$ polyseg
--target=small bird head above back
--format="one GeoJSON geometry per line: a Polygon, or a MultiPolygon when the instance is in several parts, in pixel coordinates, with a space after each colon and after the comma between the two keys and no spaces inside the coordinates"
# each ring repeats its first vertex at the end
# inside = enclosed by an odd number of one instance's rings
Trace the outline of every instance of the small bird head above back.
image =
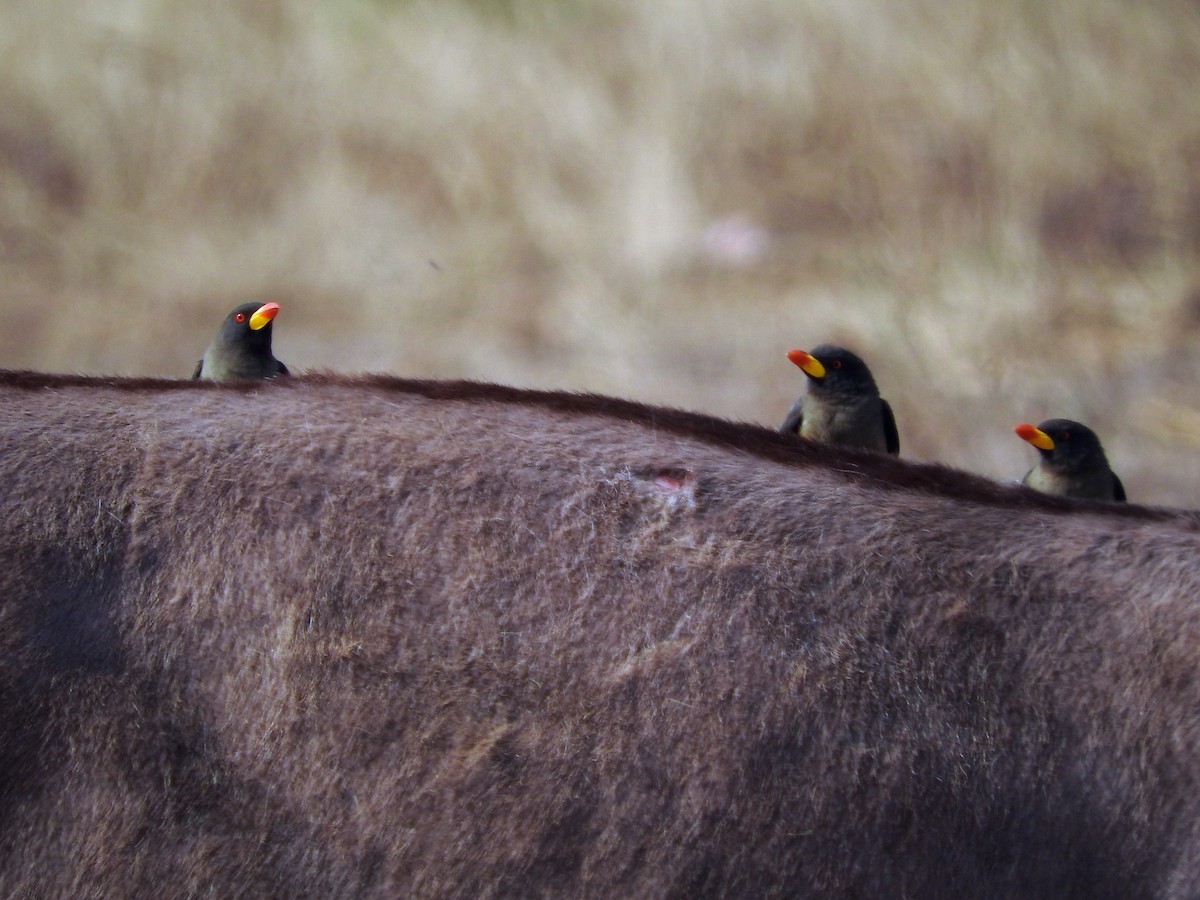
{"type": "Polygon", "coordinates": [[[788,359],[806,373],[809,389],[792,406],[779,429],[782,433],[823,442],[895,454],[899,454],[899,435],[891,407],[881,396],[870,371],[862,359],[850,351],[838,346],[823,344],[810,351],[794,349],[787,354],[788,359]]]}
{"type": "Polygon", "coordinates": [[[195,369],[193,377],[217,380],[266,378],[288,374],[287,367],[272,355],[272,322],[281,307],[276,303],[261,304],[252,302],[238,305],[225,317],[216,336],[195,369]]]}
{"type": "Polygon", "coordinates": [[[872,374],[864,361],[853,352],[836,345],[824,344],[809,351],[795,349],[788,352],[787,357],[808,376],[810,390],[831,394],[843,393],[858,394],[865,392],[879,393],[872,374]]]}
{"type": "Polygon", "coordinates": [[[1073,471],[1085,468],[1105,459],[1099,438],[1090,428],[1072,420],[1062,419],[1045,420],[1036,427],[1028,423],[1020,423],[1014,430],[1018,436],[1036,448],[1043,459],[1061,471],[1073,471]]]}
{"type": "Polygon", "coordinates": [[[227,344],[238,345],[270,352],[272,329],[272,322],[280,310],[279,304],[272,302],[261,304],[252,302],[240,305],[231,311],[223,321],[217,338],[227,344]]]}
{"type": "Polygon", "coordinates": [[[1017,435],[1037,449],[1040,456],[1039,464],[1026,474],[1023,483],[1043,492],[1068,496],[1122,502],[1126,500],[1123,484],[1111,469],[1098,437],[1090,428],[1069,419],[1049,419],[1036,426],[1023,422],[1014,428],[1017,435]]]}

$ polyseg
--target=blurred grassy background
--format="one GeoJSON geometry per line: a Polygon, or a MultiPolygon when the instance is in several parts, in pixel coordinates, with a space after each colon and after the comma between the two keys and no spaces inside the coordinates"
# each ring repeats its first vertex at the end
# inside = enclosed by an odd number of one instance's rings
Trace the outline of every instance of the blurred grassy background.
{"type": "Polygon", "coordinates": [[[1134,500],[1200,507],[1200,90],[1200,3],[1114,0],[707,0],[311,0],[80,0],[70,5],[8,0],[0,10],[0,366],[66,371],[187,376],[227,309],[248,298],[280,301],[275,350],[294,369],[367,370],[597,391],[775,425],[804,384],[784,351],[839,340],[863,354],[897,411],[905,457],[942,461],[1002,478],[1021,476],[1036,454],[1010,431],[1015,422],[1065,415],[1095,427],[1134,500]]]}

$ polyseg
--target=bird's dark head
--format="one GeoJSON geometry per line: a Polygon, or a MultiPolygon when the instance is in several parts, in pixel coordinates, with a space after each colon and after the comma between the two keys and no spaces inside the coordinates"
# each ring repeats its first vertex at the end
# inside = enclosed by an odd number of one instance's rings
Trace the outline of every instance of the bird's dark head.
{"type": "Polygon", "coordinates": [[[272,321],[279,312],[279,305],[273,302],[262,304],[252,302],[239,305],[230,312],[223,322],[218,337],[219,342],[228,346],[246,348],[253,351],[270,353],[272,321]]]}
{"type": "Polygon", "coordinates": [[[1091,429],[1075,421],[1066,419],[1052,419],[1044,421],[1037,426],[1026,423],[1018,424],[1014,430],[1018,436],[1036,448],[1044,459],[1055,468],[1064,471],[1080,469],[1099,463],[1107,464],[1099,438],[1091,429]]]}
{"type": "Polygon", "coordinates": [[[786,356],[807,375],[813,388],[831,392],[878,393],[875,381],[869,369],[863,360],[851,351],[836,345],[823,344],[810,351],[790,350],[786,356]]]}

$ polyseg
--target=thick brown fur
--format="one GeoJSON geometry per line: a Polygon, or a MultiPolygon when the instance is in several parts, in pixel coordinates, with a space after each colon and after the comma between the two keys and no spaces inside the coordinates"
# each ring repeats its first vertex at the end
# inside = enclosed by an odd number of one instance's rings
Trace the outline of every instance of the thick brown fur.
{"type": "Polygon", "coordinates": [[[392,896],[1183,897],[1200,895],[1200,541],[1195,514],[1063,500],[952,471],[780,437],[769,430],[605,398],[470,384],[320,376],[235,384],[0,373],[0,896],[392,896]]]}

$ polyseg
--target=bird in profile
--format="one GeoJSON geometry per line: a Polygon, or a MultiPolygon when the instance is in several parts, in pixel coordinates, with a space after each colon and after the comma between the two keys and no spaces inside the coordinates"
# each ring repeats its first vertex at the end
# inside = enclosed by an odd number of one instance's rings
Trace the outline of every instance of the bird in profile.
{"type": "Polygon", "coordinates": [[[1028,423],[1018,424],[1013,431],[1037,449],[1041,459],[1023,478],[1024,484],[1041,492],[1079,498],[1126,502],[1126,493],[1120,480],[1110,467],[1097,435],[1088,427],[1069,419],[1051,419],[1034,426],[1028,423]]]}
{"type": "Polygon", "coordinates": [[[221,381],[235,379],[260,379],[289,374],[287,367],[273,356],[271,347],[272,335],[272,321],[279,312],[279,304],[272,302],[266,304],[248,303],[237,306],[226,317],[212,342],[196,366],[193,375],[194,379],[204,378],[221,381]]]}
{"type": "Polygon", "coordinates": [[[810,352],[793,348],[786,357],[804,372],[808,379],[807,392],[792,406],[780,428],[781,433],[839,445],[860,448],[897,455],[899,451],[899,436],[892,408],[881,396],[871,372],[862,359],[850,351],[836,345],[820,345],[810,352]]]}

